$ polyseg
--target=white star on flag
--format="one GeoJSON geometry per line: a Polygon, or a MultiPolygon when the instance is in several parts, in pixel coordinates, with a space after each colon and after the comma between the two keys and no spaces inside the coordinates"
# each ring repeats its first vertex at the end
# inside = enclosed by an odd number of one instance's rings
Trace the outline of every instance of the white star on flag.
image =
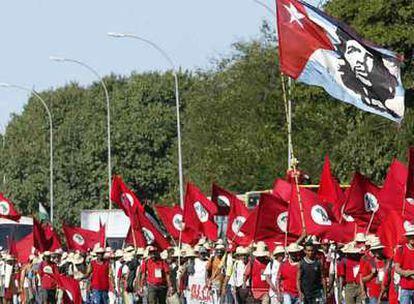
{"type": "Polygon", "coordinates": [[[290,15],[290,23],[297,22],[303,30],[303,25],[300,20],[306,17],[296,9],[298,8],[296,8],[292,3],[288,3],[290,4],[289,6],[285,5],[284,6],[288,11],[290,15]]]}

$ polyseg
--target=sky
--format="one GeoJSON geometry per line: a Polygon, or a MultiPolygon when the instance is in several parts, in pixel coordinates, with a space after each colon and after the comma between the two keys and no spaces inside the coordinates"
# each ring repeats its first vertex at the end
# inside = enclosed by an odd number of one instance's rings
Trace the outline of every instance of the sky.
{"type": "MultiPolygon", "coordinates": [[[[263,19],[274,22],[269,12],[252,0],[144,0],[9,0],[0,2],[0,37],[1,41],[0,72],[0,82],[24,86],[38,91],[62,86],[71,81],[76,81],[83,85],[87,85],[95,81],[95,76],[81,66],[65,63],[57,63],[49,60],[49,56],[56,55],[83,61],[97,70],[100,75],[112,73],[127,75],[133,71],[164,70],[169,68],[168,64],[161,56],[148,46],[137,41],[128,39],[115,39],[107,36],[107,32],[124,32],[133,33],[153,41],[166,50],[177,66],[187,69],[208,68],[212,59],[230,53],[231,43],[241,40],[246,40],[258,37],[261,24],[263,19]]],[[[4,130],[11,113],[20,113],[28,99],[28,92],[0,87],[0,131],[4,130]]],[[[273,8],[274,0],[262,0],[265,4],[273,8]]]]}

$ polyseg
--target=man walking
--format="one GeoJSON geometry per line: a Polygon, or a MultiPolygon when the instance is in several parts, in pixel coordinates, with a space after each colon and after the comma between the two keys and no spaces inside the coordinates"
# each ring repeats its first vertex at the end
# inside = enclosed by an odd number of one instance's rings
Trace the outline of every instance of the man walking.
{"type": "Polygon", "coordinates": [[[404,234],[407,238],[407,242],[405,245],[398,249],[395,258],[395,272],[401,276],[400,285],[401,289],[400,294],[400,304],[408,304],[413,302],[414,298],[414,229],[410,229],[404,234]]]}
{"type": "Polygon", "coordinates": [[[109,300],[108,293],[110,285],[110,280],[113,286],[113,280],[112,271],[108,260],[104,260],[105,248],[98,248],[95,250],[96,256],[96,260],[91,261],[87,273],[87,277],[90,277],[90,282],[91,298],[92,304],[108,304],[109,300]]]}
{"type": "Polygon", "coordinates": [[[326,298],[326,287],[324,277],[324,273],[323,266],[320,260],[316,259],[316,251],[313,242],[307,242],[304,246],[304,250],[305,254],[304,258],[300,261],[297,276],[298,284],[298,288],[299,292],[304,304],[309,304],[324,303],[326,298]]]}

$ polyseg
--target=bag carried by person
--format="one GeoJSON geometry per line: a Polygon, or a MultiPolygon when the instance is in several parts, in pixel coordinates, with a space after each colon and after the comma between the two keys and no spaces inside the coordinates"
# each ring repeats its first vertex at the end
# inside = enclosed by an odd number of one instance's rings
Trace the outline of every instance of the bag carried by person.
{"type": "Polygon", "coordinates": [[[181,304],[180,298],[179,297],[177,293],[175,293],[172,295],[167,297],[166,302],[166,304],[181,304]]]}

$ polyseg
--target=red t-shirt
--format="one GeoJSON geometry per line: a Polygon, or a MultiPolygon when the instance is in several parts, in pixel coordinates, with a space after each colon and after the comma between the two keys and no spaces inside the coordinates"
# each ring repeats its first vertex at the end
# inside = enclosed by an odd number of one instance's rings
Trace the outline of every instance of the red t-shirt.
{"type": "Polygon", "coordinates": [[[361,276],[364,277],[370,275],[373,268],[377,269],[377,273],[370,281],[366,282],[367,291],[368,293],[368,297],[373,298],[378,298],[380,293],[382,284],[388,282],[389,276],[388,278],[388,273],[386,268],[386,264],[381,260],[375,258],[371,258],[373,259],[363,261],[365,262],[363,264],[361,260],[361,276]]]}
{"type": "Polygon", "coordinates": [[[56,265],[50,262],[42,261],[39,267],[39,273],[41,280],[41,287],[44,289],[52,290],[57,288],[57,284],[55,280],[55,279],[52,278],[51,274],[57,274],[58,272],[56,265]]]}
{"type": "Polygon", "coordinates": [[[297,280],[298,264],[292,264],[288,261],[286,261],[281,264],[279,271],[279,279],[281,283],[281,288],[283,292],[289,293],[295,296],[299,295],[298,294],[297,285],[297,280]]]}
{"type": "Polygon", "coordinates": [[[149,259],[143,263],[141,268],[142,272],[142,273],[146,273],[146,280],[148,284],[158,286],[166,286],[167,284],[166,276],[169,274],[169,268],[166,262],[162,260],[158,260],[156,261],[152,259],[149,259]]]}
{"type": "Polygon", "coordinates": [[[255,259],[252,266],[251,275],[251,280],[252,286],[251,286],[253,297],[256,299],[260,299],[263,295],[268,293],[269,289],[269,286],[266,280],[266,278],[263,274],[267,266],[267,260],[264,264],[257,259],[255,259]]]}
{"type": "MultiPolygon", "coordinates": [[[[394,259],[395,263],[401,264],[400,265],[401,269],[406,270],[414,270],[414,249],[410,249],[407,244],[398,249],[394,259]]],[[[401,276],[400,284],[401,288],[405,289],[412,290],[414,289],[414,278],[410,277],[405,277],[401,276]]]]}
{"type": "Polygon", "coordinates": [[[360,262],[359,260],[355,260],[348,258],[344,258],[339,262],[338,267],[338,275],[339,277],[343,277],[345,278],[345,282],[346,284],[353,283],[359,283],[360,266],[360,262]]]}
{"type": "Polygon", "coordinates": [[[92,261],[91,264],[92,269],[91,280],[91,290],[108,291],[109,289],[109,268],[110,266],[108,261],[99,262],[95,261],[92,261]]]}

